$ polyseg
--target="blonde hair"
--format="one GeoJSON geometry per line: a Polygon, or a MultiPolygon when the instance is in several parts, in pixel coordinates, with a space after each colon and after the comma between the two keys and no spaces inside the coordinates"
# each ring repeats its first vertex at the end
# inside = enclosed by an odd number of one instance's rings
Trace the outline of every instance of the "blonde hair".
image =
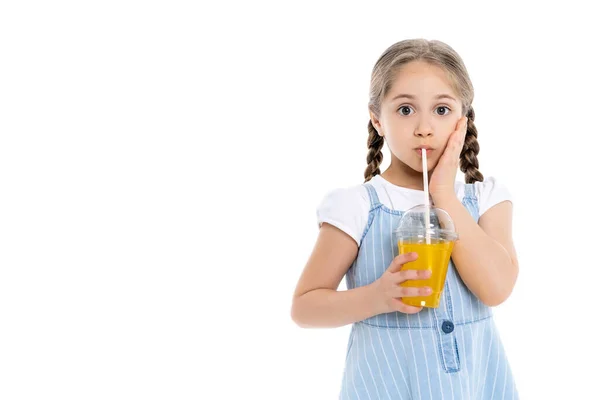
{"type": "MultiPolygon", "coordinates": [[[[420,39],[411,39],[398,42],[389,47],[378,59],[373,69],[371,78],[369,98],[369,109],[378,117],[380,116],[382,99],[387,95],[392,86],[395,75],[402,66],[413,61],[423,61],[439,67],[446,71],[455,91],[462,103],[462,109],[468,120],[467,131],[463,148],[460,155],[460,169],[465,175],[466,184],[478,181],[483,181],[483,176],[479,170],[479,164],[477,158],[480,149],[477,139],[478,133],[474,123],[475,115],[472,105],[474,90],[466,68],[460,56],[448,45],[440,41],[420,39]]],[[[379,136],[370,119],[367,127],[369,134],[367,144],[368,148],[367,165],[364,175],[366,182],[381,173],[379,167],[383,158],[382,149],[384,142],[383,136],[379,136]]]]}

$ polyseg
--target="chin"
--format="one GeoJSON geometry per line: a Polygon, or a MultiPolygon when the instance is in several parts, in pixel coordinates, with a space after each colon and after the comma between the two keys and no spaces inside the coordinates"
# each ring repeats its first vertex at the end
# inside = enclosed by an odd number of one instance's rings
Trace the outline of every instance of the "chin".
{"type": "MultiPolygon", "coordinates": [[[[418,165],[410,168],[414,170],[414,171],[422,175],[423,173],[423,169],[421,164],[418,165]]],[[[431,173],[435,168],[435,166],[428,166],[428,171],[426,172],[431,173]]]]}
{"type": "MultiPolygon", "coordinates": [[[[403,159],[396,157],[401,164],[407,168],[414,171],[414,172],[423,175],[422,161],[419,157],[413,159],[412,154],[403,159]]],[[[437,164],[439,160],[428,160],[428,172],[432,172],[437,164]],[[432,165],[432,162],[436,164],[432,165]]]]}
{"type": "Polygon", "coordinates": [[[422,165],[415,165],[407,164],[408,167],[416,173],[421,174],[423,173],[423,170],[422,165]]]}

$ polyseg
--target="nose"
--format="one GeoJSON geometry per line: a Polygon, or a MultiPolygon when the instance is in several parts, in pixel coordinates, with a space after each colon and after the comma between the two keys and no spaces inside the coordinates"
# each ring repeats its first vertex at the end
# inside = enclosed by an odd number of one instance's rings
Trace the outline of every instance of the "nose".
{"type": "Polygon", "coordinates": [[[415,131],[415,136],[417,136],[423,138],[431,136],[433,136],[433,129],[427,118],[421,118],[415,131]]]}

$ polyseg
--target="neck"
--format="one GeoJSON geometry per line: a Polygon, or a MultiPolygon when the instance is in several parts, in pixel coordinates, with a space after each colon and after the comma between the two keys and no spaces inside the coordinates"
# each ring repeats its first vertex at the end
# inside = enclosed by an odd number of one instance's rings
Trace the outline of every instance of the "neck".
{"type": "MultiPolygon", "coordinates": [[[[424,190],[423,175],[421,172],[416,171],[395,157],[393,157],[390,166],[380,175],[385,179],[392,184],[410,189],[420,190],[424,190]]],[[[431,170],[428,174],[428,181],[431,177],[431,170]]]]}

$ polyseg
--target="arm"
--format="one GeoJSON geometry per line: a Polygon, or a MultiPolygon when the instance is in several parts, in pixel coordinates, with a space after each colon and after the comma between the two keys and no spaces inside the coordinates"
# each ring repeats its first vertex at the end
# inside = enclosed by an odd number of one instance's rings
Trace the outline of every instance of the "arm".
{"type": "Polygon", "coordinates": [[[380,313],[371,293],[373,286],[369,285],[345,291],[337,291],[340,282],[358,254],[358,247],[356,243],[349,235],[329,224],[323,222],[316,244],[298,283],[294,294],[291,313],[292,318],[300,327],[339,327],[359,321],[380,313]]]}
{"type": "Polygon", "coordinates": [[[453,261],[461,277],[468,288],[485,304],[489,306],[499,305],[509,297],[515,285],[518,273],[518,262],[512,239],[512,203],[508,201],[501,202],[484,213],[477,224],[466,209],[455,196],[450,196],[434,199],[435,206],[441,208],[449,213],[455,224],[460,239],[456,242],[452,255],[453,261]]]}
{"type": "Polygon", "coordinates": [[[403,297],[431,295],[431,287],[401,287],[400,283],[410,280],[430,279],[430,271],[404,270],[404,265],[417,259],[417,253],[402,254],[394,258],[382,276],[372,283],[364,286],[344,291],[336,291],[340,281],[357,255],[358,249],[356,242],[342,231],[328,224],[323,224],[315,248],[299,281],[293,301],[292,310],[292,318],[300,327],[337,327],[360,321],[375,315],[391,312],[400,312],[411,314],[421,311],[423,307],[413,307],[402,302],[403,297]]]}

